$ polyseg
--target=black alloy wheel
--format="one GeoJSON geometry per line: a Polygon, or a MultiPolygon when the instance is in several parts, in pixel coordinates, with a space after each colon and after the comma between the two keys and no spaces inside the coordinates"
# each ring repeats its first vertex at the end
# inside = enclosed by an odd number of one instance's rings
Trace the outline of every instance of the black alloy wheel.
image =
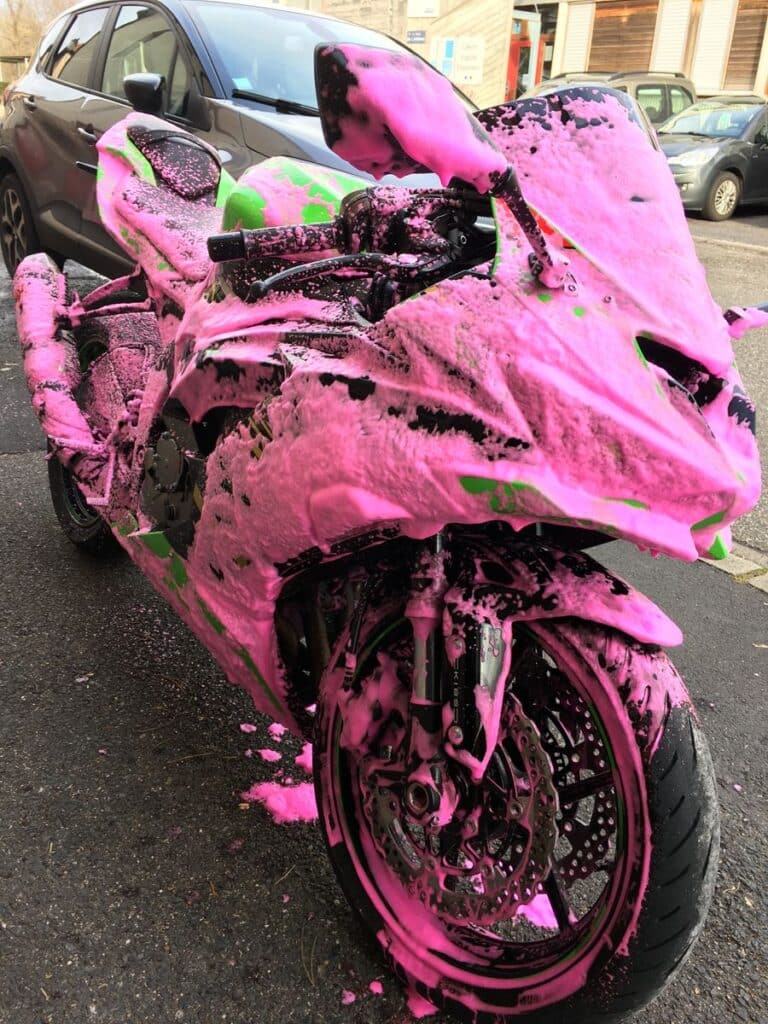
{"type": "Polygon", "coordinates": [[[30,208],[19,179],[13,174],[7,174],[0,184],[0,246],[7,271],[12,278],[18,266],[28,254],[40,251],[40,245],[30,208]]]}

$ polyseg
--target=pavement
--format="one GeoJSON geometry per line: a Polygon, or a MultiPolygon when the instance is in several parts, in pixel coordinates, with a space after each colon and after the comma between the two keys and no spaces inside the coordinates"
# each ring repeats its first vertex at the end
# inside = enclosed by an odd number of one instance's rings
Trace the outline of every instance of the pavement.
{"type": "MultiPolygon", "coordinates": [[[[375,947],[348,910],[330,869],[315,825],[276,826],[257,804],[244,811],[240,793],[254,782],[271,776],[270,766],[244,753],[270,745],[266,720],[253,716],[245,695],[227,685],[213,661],[129,562],[121,557],[95,561],[76,552],[59,532],[48,497],[42,441],[23,384],[6,276],[1,275],[0,297],[0,669],[0,1024],[216,1024],[403,1024],[409,1018],[397,986],[383,967],[375,947]],[[385,994],[371,995],[368,984],[381,979],[385,994]],[[343,990],[356,994],[355,1002],[342,1006],[343,990]],[[255,734],[240,732],[242,722],[255,723],[255,734]]],[[[641,555],[624,544],[609,544],[595,554],[660,604],[684,629],[687,645],[671,654],[686,679],[712,747],[722,810],[723,845],[720,878],[707,928],[684,971],[653,1006],[637,1017],[638,1024],[768,1024],[768,594],[754,586],[755,570],[728,573],[703,562],[687,565],[641,555]]],[[[731,305],[766,300],[765,253],[739,247],[740,235],[698,243],[717,300],[731,305]]],[[[767,331],[739,343],[739,365],[760,410],[768,410],[767,331]]],[[[767,510],[764,502],[737,530],[739,556],[750,566],[768,564],[767,510]]],[[[285,739],[282,762],[290,764],[300,746],[285,739]]]]}

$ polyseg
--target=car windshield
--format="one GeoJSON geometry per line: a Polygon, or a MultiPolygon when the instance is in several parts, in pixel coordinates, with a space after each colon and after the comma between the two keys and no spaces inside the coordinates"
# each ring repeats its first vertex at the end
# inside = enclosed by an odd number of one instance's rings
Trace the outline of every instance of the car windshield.
{"type": "Polygon", "coordinates": [[[300,13],[249,6],[245,4],[198,2],[190,5],[227,92],[247,92],[317,108],[314,78],[314,51],[317,44],[327,42],[348,42],[394,50],[404,50],[402,46],[388,37],[361,27],[300,13]]]}
{"type": "Polygon", "coordinates": [[[738,138],[742,135],[762,109],[762,105],[734,103],[729,104],[715,103],[697,103],[668,119],[659,129],[659,134],[683,134],[698,135],[716,138],[738,138]]]}

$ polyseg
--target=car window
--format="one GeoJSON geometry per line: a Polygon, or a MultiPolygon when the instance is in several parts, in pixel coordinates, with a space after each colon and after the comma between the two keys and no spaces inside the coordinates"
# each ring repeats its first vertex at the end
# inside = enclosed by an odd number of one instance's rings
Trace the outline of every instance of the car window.
{"type": "Polygon", "coordinates": [[[761,111],[763,105],[743,104],[719,104],[702,102],[687,108],[679,114],[672,116],[659,130],[665,134],[669,133],[696,134],[717,138],[740,137],[761,111]]]}
{"type": "Polygon", "coordinates": [[[43,37],[37,51],[37,56],[33,66],[39,71],[44,71],[46,68],[55,44],[61,32],[62,26],[62,20],[58,19],[43,37]]]}
{"type": "Polygon", "coordinates": [[[688,91],[679,86],[669,86],[671,109],[671,115],[679,113],[692,104],[693,98],[688,91]]]}
{"type": "Polygon", "coordinates": [[[164,76],[166,83],[165,99],[167,112],[183,114],[186,107],[189,79],[183,60],[177,58],[177,40],[169,23],[158,11],[139,5],[126,5],[121,10],[115,24],[108,49],[102,79],[102,91],[119,98],[125,98],[123,79],[130,74],[148,72],[164,76]]]}
{"type": "Polygon", "coordinates": [[[57,49],[49,72],[50,76],[73,85],[88,87],[92,62],[99,47],[102,30],[109,8],[97,8],[85,11],[75,17],[57,49]]]}
{"type": "Polygon", "coordinates": [[[636,92],[636,99],[645,112],[652,123],[657,123],[663,120],[665,116],[664,105],[664,87],[661,85],[647,85],[643,86],[638,86],[636,92]]]}
{"type": "Polygon", "coordinates": [[[399,44],[387,37],[367,29],[347,23],[313,17],[309,14],[217,2],[189,4],[192,10],[227,91],[237,90],[254,92],[273,98],[282,98],[315,107],[317,102],[314,79],[314,48],[319,43],[341,41],[396,50],[403,50],[399,44]]]}

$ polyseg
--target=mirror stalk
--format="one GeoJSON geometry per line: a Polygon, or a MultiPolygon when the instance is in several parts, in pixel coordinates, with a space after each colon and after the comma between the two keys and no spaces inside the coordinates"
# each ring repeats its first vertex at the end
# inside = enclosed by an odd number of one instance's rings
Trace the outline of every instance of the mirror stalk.
{"type": "Polygon", "coordinates": [[[535,277],[543,284],[553,289],[563,287],[569,262],[566,258],[558,254],[553,255],[548,247],[543,233],[523,195],[515,172],[510,165],[490,190],[491,195],[504,201],[517,220],[533,250],[531,257],[531,269],[535,277]]]}

